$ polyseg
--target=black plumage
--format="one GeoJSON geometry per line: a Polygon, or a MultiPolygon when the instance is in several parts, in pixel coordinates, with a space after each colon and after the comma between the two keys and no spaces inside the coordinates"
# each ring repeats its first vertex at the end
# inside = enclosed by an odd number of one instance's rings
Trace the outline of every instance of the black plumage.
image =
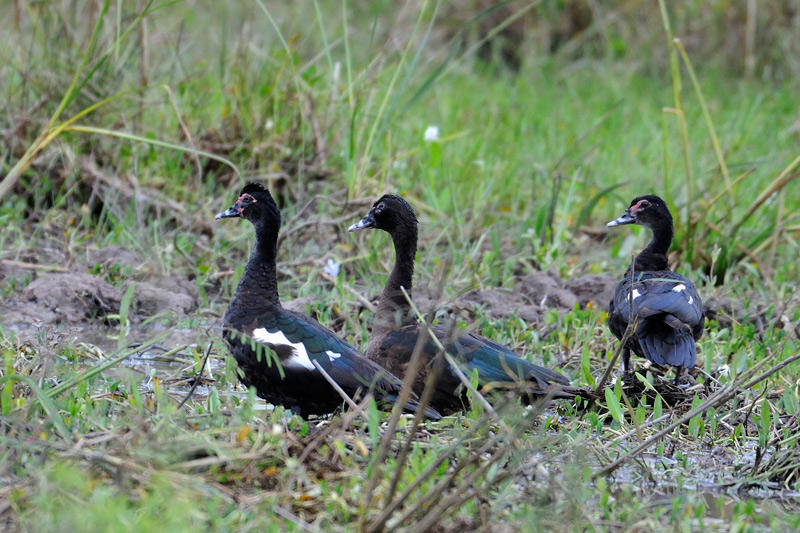
{"type": "Polygon", "coordinates": [[[684,369],[694,367],[696,360],[696,341],[703,335],[704,319],[701,299],[694,284],[687,278],[670,270],[668,266],[667,253],[673,237],[673,221],[670,211],[662,199],[654,195],[636,197],[622,216],[607,224],[611,226],[637,224],[650,228],[654,236],[645,249],[636,256],[617,287],[609,308],[609,328],[618,339],[622,339],[632,316],[636,321],[636,328],[623,349],[623,367],[626,374],[630,372],[630,350],[658,365],[668,365],[676,367],[676,379],[680,378],[684,369]]]}
{"type": "MultiPolygon", "coordinates": [[[[381,295],[366,353],[368,357],[399,375],[405,374],[421,331],[408,301],[401,289],[411,292],[418,233],[418,220],[412,208],[402,197],[384,194],[373,206],[364,218],[350,227],[350,231],[371,228],[382,229],[390,234],[395,248],[396,261],[381,295]]],[[[434,326],[432,331],[468,377],[477,370],[480,385],[504,387],[518,386],[524,393],[525,398],[549,394],[566,395],[556,387],[548,387],[555,383],[568,385],[569,381],[562,374],[526,361],[507,348],[483,337],[470,333],[452,334],[445,328],[434,326]]],[[[437,379],[432,404],[437,410],[445,414],[461,410],[468,405],[461,381],[453,368],[445,364],[437,379]]],[[[424,363],[414,382],[414,391],[421,395],[428,374],[434,369],[434,361],[439,351],[435,342],[429,338],[423,345],[421,353],[424,363]]]]}
{"type": "MultiPolygon", "coordinates": [[[[311,318],[287,310],[282,307],[278,296],[276,270],[277,237],[280,225],[280,212],[268,190],[259,184],[252,183],[245,186],[236,202],[227,210],[216,215],[217,219],[233,217],[243,217],[254,225],[256,240],[248,262],[223,321],[223,335],[242,372],[241,377],[243,383],[256,389],[258,395],[271,403],[282,405],[303,416],[329,414],[343,405],[342,398],[313,363],[318,363],[349,396],[353,397],[360,393],[372,392],[382,408],[390,408],[397,398],[402,383],[395,376],[360,354],[356,349],[311,318]]],[[[406,406],[411,412],[417,409],[416,399],[412,398],[406,406]]],[[[441,416],[429,408],[426,413],[431,419],[441,416]]]]}

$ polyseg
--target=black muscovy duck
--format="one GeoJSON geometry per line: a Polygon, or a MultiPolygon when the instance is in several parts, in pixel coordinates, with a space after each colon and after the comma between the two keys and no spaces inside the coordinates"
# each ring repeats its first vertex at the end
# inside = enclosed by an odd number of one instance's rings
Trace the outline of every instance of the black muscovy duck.
{"type": "MultiPolygon", "coordinates": [[[[311,318],[284,309],[279,301],[276,272],[277,240],[281,219],[279,210],[269,191],[260,184],[251,183],[246,185],[232,207],[216,215],[216,219],[240,217],[250,221],[255,227],[256,242],[223,321],[223,335],[242,372],[241,379],[246,386],[253,386],[259,396],[271,403],[281,405],[302,416],[329,414],[343,405],[343,399],[313,363],[318,363],[349,396],[354,397],[359,391],[372,392],[381,407],[390,408],[397,398],[401,385],[399,379],[362,355],[353,347],[311,318]]],[[[416,411],[416,398],[411,398],[405,408],[416,411]]],[[[433,409],[426,409],[428,418],[441,418],[433,409]]]]}
{"type": "Polygon", "coordinates": [[[665,202],[659,196],[648,195],[635,198],[622,216],[606,224],[610,227],[628,224],[637,224],[650,228],[653,236],[647,247],[634,258],[623,279],[617,286],[609,310],[609,329],[621,341],[627,328],[630,316],[637,320],[636,328],[623,349],[623,368],[626,375],[630,375],[630,351],[660,366],[670,365],[676,368],[676,382],[680,380],[685,369],[695,367],[696,349],[695,342],[703,335],[704,321],[702,302],[695,286],[688,278],[669,270],[667,255],[673,236],[673,218],[665,202]]]}
{"type": "MultiPolygon", "coordinates": [[[[423,327],[418,323],[409,303],[401,288],[411,292],[418,233],[418,220],[412,208],[402,197],[384,194],[373,206],[364,218],[350,227],[349,231],[371,228],[381,229],[389,233],[394,243],[396,262],[381,295],[366,353],[368,357],[399,375],[404,375],[423,327]]],[[[568,379],[558,372],[532,364],[522,359],[509,349],[483,337],[470,333],[450,335],[447,329],[433,325],[433,332],[468,377],[477,370],[480,385],[515,386],[524,391],[524,399],[550,394],[563,397],[573,397],[550,384],[569,385],[568,379]]],[[[460,379],[450,365],[445,365],[437,380],[431,405],[441,413],[448,414],[464,409],[468,404],[460,379]]],[[[414,391],[421,395],[428,374],[434,367],[434,360],[439,351],[434,341],[429,339],[422,348],[424,364],[414,383],[414,391]]]]}

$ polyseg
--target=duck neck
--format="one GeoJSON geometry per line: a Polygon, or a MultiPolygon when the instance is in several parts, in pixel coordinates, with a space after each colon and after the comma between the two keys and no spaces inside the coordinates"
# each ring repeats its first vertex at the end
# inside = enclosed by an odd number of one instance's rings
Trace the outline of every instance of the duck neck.
{"type": "Polygon", "coordinates": [[[279,306],[279,298],[277,288],[276,263],[277,247],[277,232],[269,229],[260,230],[256,227],[256,240],[235,295],[236,300],[242,298],[261,303],[268,302],[279,306]]]}
{"type": "Polygon", "coordinates": [[[672,224],[667,224],[663,226],[658,226],[651,228],[653,236],[649,244],[635,257],[632,267],[637,271],[643,271],[664,270],[668,268],[668,263],[667,254],[673,238],[673,229],[672,224]]]}
{"type": "Polygon", "coordinates": [[[415,227],[407,232],[403,232],[392,235],[396,255],[395,264],[390,274],[381,296],[377,311],[376,322],[376,327],[391,329],[409,321],[410,305],[402,289],[411,294],[414,269],[414,263],[417,245],[417,232],[415,227]]]}

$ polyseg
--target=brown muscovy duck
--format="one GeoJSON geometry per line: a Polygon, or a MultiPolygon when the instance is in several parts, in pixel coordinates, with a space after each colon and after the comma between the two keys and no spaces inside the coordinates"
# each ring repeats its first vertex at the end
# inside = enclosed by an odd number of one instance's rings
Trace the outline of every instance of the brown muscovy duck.
{"type": "MultiPolygon", "coordinates": [[[[268,190],[259,184],[251,183],[244,187],[232,207],[216,215],[216,219],[240,217],[250,221],[255,229],[256,242],[224,318],[223,335],[242,372],[241,379],[246,386],[253,386],[260,397],[273,404],[281,405],[304,417],[331,413],[343,405],[343,399],[312,362],[317,362],[348,395],[353,397],[360,391],[373,393],[380,408],[391,409],[401,388],[401,381],[383,368],[363,356],[353,347],[313,319],[284,309],[279,301],[276,272],[277,240],[281,219],[279,210],[268,190]]],[[[405,407],[412,412],[417,408],[416,397],[412,397],[405,407]]],[[[424,414],[436,420],[441,416],[429,407],[424,414]]]]}
{"type": "Polygon", "coordinates": [[[696,360],[696,341],[703,335],[704,321],[702,302],[695,286],[689,279],[670,270],[668,266],[667,253],[673,239],[673,218],[665,202],[657,195],[635,197],[623,215],[608,223],[609,227],[630,224],[638,224],[649,228],[653,232],[652,240],[635,258],[617,287],[609,309],[609,328],[618,339],[622,340],[631,316],[638,320],[636,328],[623,349],[623,370],[626,375],[630,375],[630,351],[660,366],[670,365],[676,368],[676,383],[686,369],[694,367],[696,360]]]}
{"type": "MultiPolygon", "coordinates": [[[[399,375],[404,375],[423,327],[418,323],[402,290],[411,291],[418,234],[418,220],[412,208],[401,196],[383,195],[373,206],[364,218],[350,227],[349,231],[373,228],[383,230],[390,234],[395,248],[396,261],[381,295],[366,353],[369,358],[399,375]]],[[[434,325],[432,331],[468,377],[477,371],[480,386],[491,383],[509,387],[515,385],[524,392],[523,399],[551,394],[571,398],[573,394],[559,394],[558,387],[548,387],[552,384],[569,385],[568,379],[560,373],[528,362],[507,348],[483,337],[470,333],[460,334],[452,338],[447,329],[434,325]]],[[[460,379],[450,365],[446,364],[437,381],[431,405],[441,413],[448,414],[465,409],[469,405],[460,379]]],[[[428,374],[439,351],[435,342],[429,339],[422,348],[424,364],[414,383],[414,391],[421,395],[428,374]]]]}

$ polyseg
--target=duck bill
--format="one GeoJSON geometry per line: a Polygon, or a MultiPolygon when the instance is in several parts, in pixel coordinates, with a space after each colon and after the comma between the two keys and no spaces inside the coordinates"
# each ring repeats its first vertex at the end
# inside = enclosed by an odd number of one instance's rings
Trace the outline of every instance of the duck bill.
{"type": "Polygon", "coordinates": [[[352,232],[364,229],[374,228],[375,222],[371,212],[364,217],[359,221],[350,226],[348,229],[349,232],[352,232]]]}
{"type": "Polygon", "coordinates": [[[612,227],[622,225],[631,224],[635,224],[636,220],[631,214],[629,208],[621,216],[614,220],[607,223],[607,227],[612,227]]]}
{"type": "Polygon", "coordinates": [[[215,220],[221,220],[219,219],[229,218],[240,217],[240,210],[238,202],[226,210],[215,215],[215,220]]]}

